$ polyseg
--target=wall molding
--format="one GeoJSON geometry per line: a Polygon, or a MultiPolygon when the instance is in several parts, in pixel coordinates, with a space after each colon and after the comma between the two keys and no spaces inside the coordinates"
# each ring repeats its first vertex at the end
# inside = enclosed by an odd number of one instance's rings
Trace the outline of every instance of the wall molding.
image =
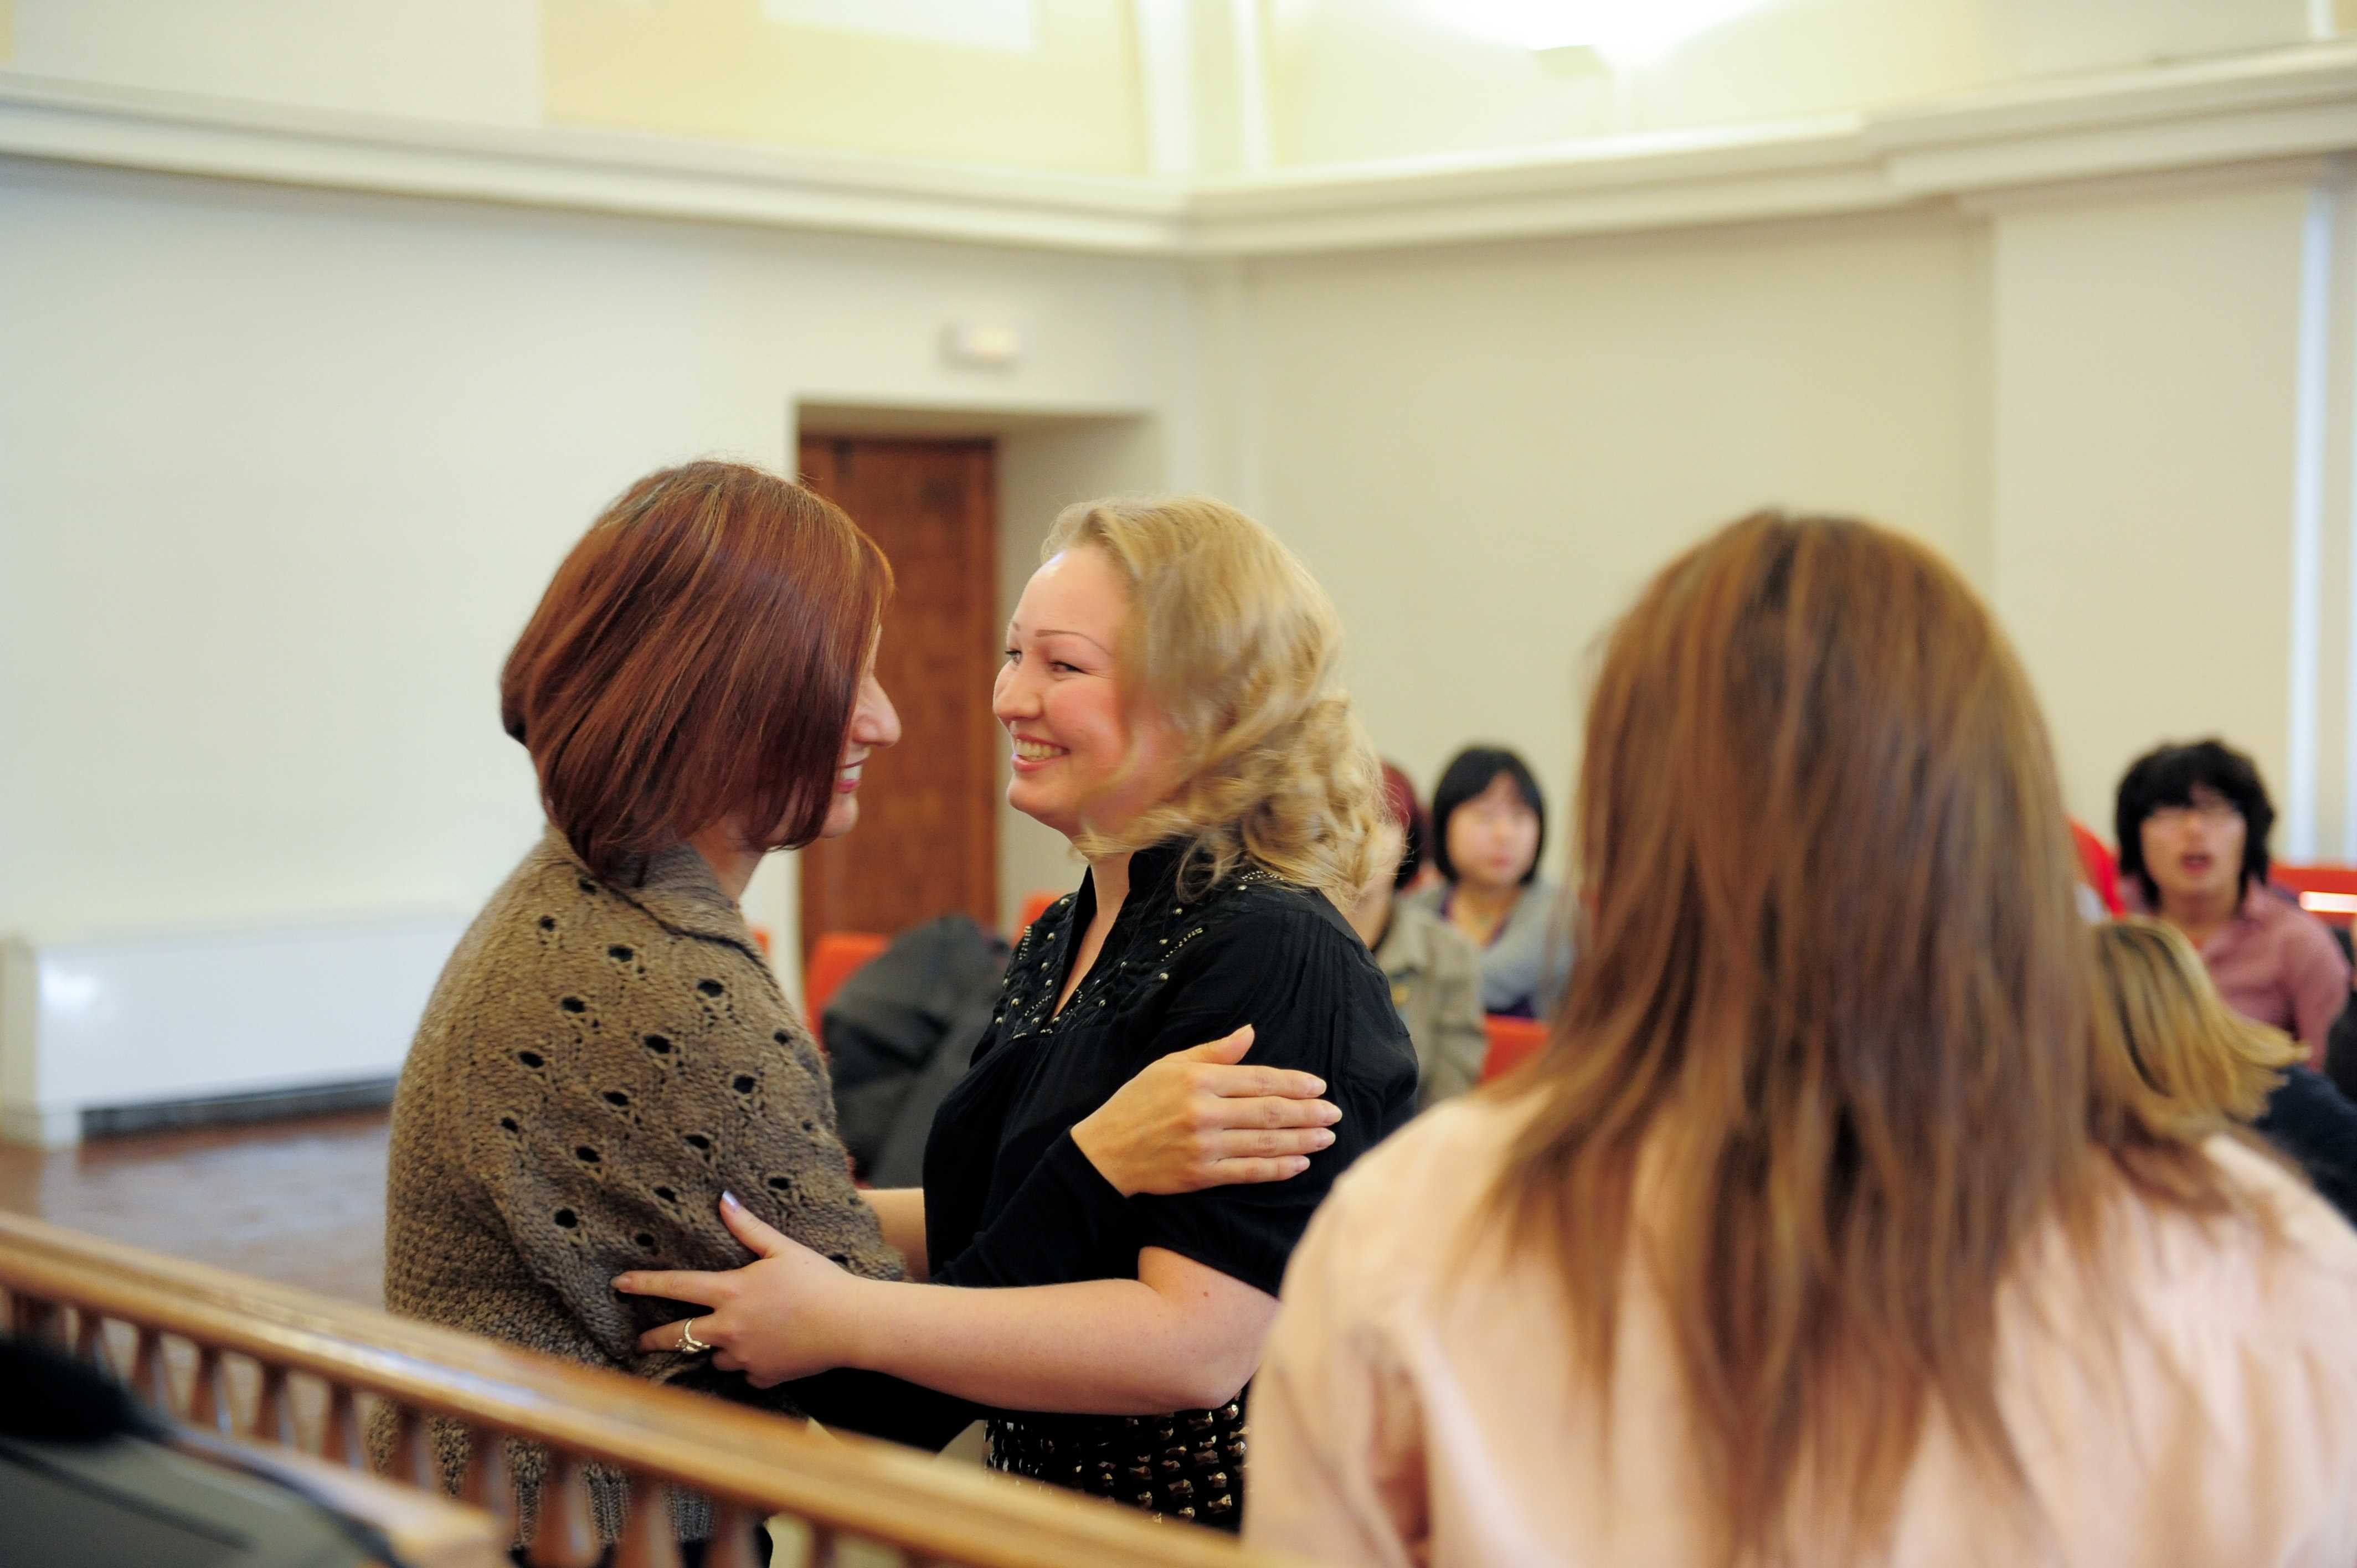
{"type": "Polygon", "coordinates": [[[1501,153],[1301,169],[1184,182],[986,168],[577,128],[456,125],[70,84],[0,70],[0,156],[296,186],[780,228],[867,233],[1109,254],[1254,257],[1750,221],[2002,199],[2007,193],[2180,171],[2280,168],[2284,160],[2357,151],[2357,45],[2338,43],[2036,82],[1881,111],[1579,142],[1501,153]]]}

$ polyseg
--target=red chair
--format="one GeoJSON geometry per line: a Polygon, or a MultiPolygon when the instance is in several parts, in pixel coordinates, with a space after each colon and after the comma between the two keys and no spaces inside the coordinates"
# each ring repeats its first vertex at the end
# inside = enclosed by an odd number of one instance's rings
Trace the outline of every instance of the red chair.
{"type": "Polygon", "coordinates": [[[819,937],[805,973],[804,993],[806,1016],[815,1033],[827,1003],[849,976],[884,951],[890,940],[886,935],[864,932],[829,932],[819,937]]]}
{"type": "Polygon", "coordinates": [[[1066,895],[1057,890],[1041,890],[1031,893],[1027,898],[1023,907],[1020,921],[1012,934],[1012,940],[1019,942],[1023,935],[1048,908],[1066,895]]]}
{"type": "Polygon", "coordinates": [[[1494,1015],[1485,1017],[1489,1046],[1480,1081],[1487,1082],[1503,1076],[1537,1053],[1546,1043],[1548,1033],[1546,1025],[1536,1020],[1494,1015]]]}
{"type": "Polygon", "coordinates": [[[2269,881],[2295,893],[2302,908],[2330,925],[2349,929],[2357,917],[2357,867],[2328,865],[2296,866],[2276,864],[2270,866],[2269,881]]]}
{"type": "Polygon", "coordinates": [[[2124,913],[2124,905],[2119,893],[2117,862],[2111,849],[2088,828],[2072,818],[2070,824],[2079,855],[2084,881],[2097,895],[2109,913],[2115,918],[2124,913]]]}

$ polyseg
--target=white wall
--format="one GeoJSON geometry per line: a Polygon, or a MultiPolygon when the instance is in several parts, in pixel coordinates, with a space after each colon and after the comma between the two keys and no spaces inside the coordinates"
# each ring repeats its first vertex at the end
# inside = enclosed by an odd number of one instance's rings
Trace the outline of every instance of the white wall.
{"type": "MultiPolygon", "coordinates": [[[[1146,419],[1122,419],[1018,430],[1003,436],[999,446],[1001,577],[999,594],[1002,618],[1008,618],[1040,558],[1041,546],[1057,515],[1071,503],[1114,495],[1155,493],[1200,486],[1191,452],[1170,453],[1160,424],[1146,419]]],[[[1012,776],[1006,751],[1002,751],[998,784],[1000,790],[998,876],[1003,925],[1011,930],[1025,900],[1034,892],[1076,887],[1083,866],[1063,835],[1004,805],[1004,791],[1012,776]]]]}
{"type": "Polygon", "coordinates": [[[1500,739],[1525,751],[1558,813],[1568,797],[1587,650],[1646,576],[1702,532],[1762,504],[1860,511],[1926,536],[1976,578],[1986,570],[1985,364],[1979,328],[1985,266],[1976,225],[1951,215],[1262,263],[1246,283],[1249,399],[1235,415],[1256,437],[1243,483],[1335,595],[1351,631],[1352,682],[1379,746],[1428,789],[1449,754],[1471,739],[1500,739]]]}
{"type": "MultiPolygon", "coordinates": [[[[2023,649],[2058,733],[2074,810],[2100,823],[2119,766],[2155,738],[2215,728],[2254,749],[2286,800],[2305,794],[2321,854],[2346,843],[2352,435],[2357,430],[2357,219],[2309,166],[2244,170],[2187,184],[2061,190],[1991,209],[1205,265],[806,236],[275,189],[0,162],[0,929],[45,940],[471,908],[520,852],[536,819],[525,760],[495,724],[496,666],[557,557],[606,498],[654,464],[716,450],[781,462],[802,405],[1010,410],[1002,429],[1006,596],[1057,504],[1102,490],[1200,487],[1238,499],[1291,539],[1334,593],[1352,633],[1351,676],[1379,744],[1426,782],[1458,744],[1483,736],[1520,745],[1565,805],[1587,652],[1645,575],[1707,528],[1762,502],[1866,512],[1932,540],[1988,593],[2023,649]],[[1029,350],[1012,371],[956,371],[937,358],[939,327],[952,317],[1017,325],[1029,350]],[[2289,629],[2302,617],[2338,673],[2309,681],[2289,629]]],[[[1001,866],[1008,902],[1071,873],[1055,843],[1013,833],[1001,866]]],[[[779,865],[748,901],[793,950],[791,868],[779,865]]]]}
{"type": "MultiPolygon", "coordinates": [[[[2018,206],[1995,216],[1995,597],[2046,701],[2073,811],[2109,836],[2114,789],[2127,761],[2160,740],[2218,734],[2254,755],[2283,809],[2311,785],[2321,757],[2294,765],[2297,661],[2321,658],[2322,647],[2294,652],[2295,491],[2301,395],[2302,298],[2315,180],[2292,174],[2255,183],[2126,192],[2018,206]]],[[[2288,859],[2341,851],[2341,801],[2326,797],[2305,830],[2288,813],[2276,849],[2288,859]]],[[[2346,567],[2331,593],[2346,625],[2346,567]]],[[[2344,539],[2351,524],[2344,505],[2335,525],[2344,539]]]]}
{"type": "MultiPolygon", "coordinates": [[[[610,495],[651,466],[712,451],[782,463],[793,406],[807,400],[1013,405],[1187,416],[1169,406],[1184,297],[1172,273],[1153,263],[809,237],[302,193],[0,163],[0,928],[51,940],[114,931],[292,922],[382,909],[470,909],[520,854],[537,821],[526,760],[496,723],[496,670],[557,558],[610,495]],[[949,317],[1019,322],[1030,349],[1017,370],[983,375],[942,366],[935,345],[949,317]]],[[[789,883],[769,881],[753,911],[791,937],[789,883]]]]}

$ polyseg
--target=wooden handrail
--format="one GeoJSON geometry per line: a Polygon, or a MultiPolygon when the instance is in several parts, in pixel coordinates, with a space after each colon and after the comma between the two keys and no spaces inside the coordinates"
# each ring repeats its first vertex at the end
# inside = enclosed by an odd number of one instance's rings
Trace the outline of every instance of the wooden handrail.
{"type": "MultiPolygon", "coordinates": [[[[1278,1568],[1288,1560],[1246,1551],[1211,1531],[1159,1523],[1104,1503],[930,1459],[887,1443],[812,1430],[805,1423],[552,1357],[15,1216],[0,1214],[0,1286],[10,1294],[15,1328],[90,1355],[103,1354],[100,1323],[126,1323],[140,1335],[135,1388],[154,1401],[166,1391],[158,1335],[194,1345],[200,1370],[178,1415],[229,1423],[218,1380],[223,1353],[258,1364],[264,1387],[248,1426],[259,1439],[282,1441],[289,1430],[283,1381],[288,1373],[317,1378],[330,1391],[329,1455],[362,1465],[350,1432],[354,1396],[373,1395],[404,1410],[456,1419],[478,1434],[500,1434],[549,1447],[557,1486],[584,1461],[624,1471],[640,1499],[659,1498],[664,1483],[712,1497],[730,1521],[781,1513],[807,1522],[820,1546],[846,1537],[963,1568],[1030,1568],[1037,1564],[1122,1568],[1278,1568]],[[77,1326],[69,1334],[60,1309],[70,1309],[77,1326]]],[[[669,1562],[668,1546],[628,1530],[623,1561],[669,1562]]],[[[404,1475],[396,1462],[395,1480],[431,1482],[430,1464],[404,1475]]]]}

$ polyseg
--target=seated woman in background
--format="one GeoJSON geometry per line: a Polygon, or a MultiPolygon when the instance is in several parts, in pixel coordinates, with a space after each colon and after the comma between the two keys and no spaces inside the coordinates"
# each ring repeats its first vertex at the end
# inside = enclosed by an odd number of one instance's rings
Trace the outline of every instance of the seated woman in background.
{"type": "Polygon", "coordinates": [[[2118,787],[2115,815],[2122,896],[2129,912],[2156,914],[2183,932],[2201,957],[2223,1000],[2238,1013],[2296,1036],[2320,1068],[2327,1033],[2351,997],[2351,967],[2323,923],[2266,886],[2274,808],[2250,758],[2212,739],[2157,748],[2134,763],[2118,787]]]}
{"type": "MultiPolygon", "coordinates": [[[[901,732],[872,666],[890,574],[882,555],[839,510],[803,489],[752,467],[706,461],[647,476],[613,504],[567,555],[508,660],[500,685],[503,725],[531,752],[549,822],[543,837],[469,928],[439,979],[405,1064],[393,1113],[384,1292],[388,1309],[567,1358],[747,1398],[745,1386],[667,1345],[643,1352],[634,1341],[662,1310],[615,1297],[610,1276],[635,1264],[732,1267],[748,1256],[714,1212],[727,1189],[843,1268],[870,1279],[900,1278],[904,1260],[849,1178],[825,1067],[748,930],[737,902],[763,854],[850,831],[863,768],[901,732]]],[[[1284,1122],[1331,1115],[1316,1101],[1194,1097],[1168,1071],[1140,1079],[1111,1106],[1132,1134],[1092,1141],[1103,1178],[1157,1191],[1280,1174],[1266,1163],[1184,1165],[1224,1115],[1256,1143],[1309,1138],[1284,1122]]],[[[1261,1071],[1200,1062],[1192,1076],[1233,1096],[1315,1090],[1261,1071]]],[[[592,1472],[597,1524],[611,1538],[626,1503],[619,1477],[592,1472]]],[[[446,1477],[455,1483],[467,1456],[464,1432],[444,1423],[435,1434],[446,1477]]],[[[544,1456],[522,1450],[515,1456],[528,1532],[544,1456]]],[[[692,1543],[709,1530],[701,1500],[675,1501],[677,1534],[692,1543]]],[[[817,1390],[792,1390],[766,1402],[791,1411],[817,1390]]]]}
{"type": "Polygon", "coordinates": [[[1420,1067],[1419,1110],[1464,1092],[1479,1082],[1490,1046],[1482,1010],[1480,958],[1465,937],[1425,906],[1402,896],[1417,879],[1426,862],[1427,822],[1406,774],[1388,762],[1382,765],[1389,818],[1378,828],[1373,872],[1349,914],[1350,921],[1390,981],[1392,999],[1408,1029],[1420,1067]]]}
{"type": "MultiPolygon", "coordinates": [[[[922,1189],[872,1195],[914,1278],[1042,1288],[957,1290],[861,1278],[732,1209],[728,1222],[766,1259],[729,1275],[633,1271],[618,1288],[703,1305],[694,1334],[758,1385],[840,1366],[884,1373],[974,1402],[988,1418],[992,1466],[1175,1517],[1233,1530],[1244,1498],[1244,1399],[1293,1245],[1340,1169],[1413,1113],[1416,1061],[1383,975],[1338,908],[1365,883],[1381,803],[1379,768],[1337,675],[1340,626],[1324,592],[1267,529],[1218,501],[1184,499],[1079,505],[1060,517],[1012,621],[994,706],[1014,748],[1009,804],[1068,835],[1089,861],[1084,883],[1031,926],[1011,958],[1003,1009],[933,1122],[922,1189]],[[1091,1120],[1123,1080],[1182,1048],[1248,1026],[1254,1062],[1318,1076],[1341,1113],[1328,1147],[1292,1179],[1168,1197],[1139,1196],[1090,1168],[1091,1120]],[[1062,1220],[1042,1225],[1017,1212],[1043,1187],[1061,1195],[1062,1220]]],[[[647,1334],[649,1350],[678,1345],[677,1326],[647,1334]]]]}
{"type": "Polygon", "coordinates": [[[2303,1047],[2279,1031],[2244,1018],[2225,1006],[2188,939],[2167,922],[2132,918],[2097,927],[2097,968],[2120,1029],[2098,1036],[2126,1053],[2129,1069],[2165,1102],[2147,1114],[2155,1121],[2177,1119],[2190,1134],[2226,1122],[2247,1124],[2305,1170],[2320,1194],[2352,1221],[2357,1221],[2357,1107],[2306,1062],[2303,1047]]]}
{"type": "Polygon", "coordinates": [[[2357,1342],[2345,1319],[2357,1283],[2357,1237],[2294,1176],[2240,1143],[2156,1117],[2097,1052],[2101,1009],[2052,754],[2026,678],[1990,616],[1953,570],[1911,540],[1866,524],[1760,514],[1730,526],[1667,566],[1610,635],[1587,719],[1577,811],[1587,940],[1549,1049],[1512,1079],[1421,1117],[1345,1178],[1297,1252],[1260,1383],[1254,1543],[1352,1563],[2023,1563],[2192,1567],[2357,1562],[2357,1342]]]}
{"type": "Polygon", "coordinates": [[[1478,746],[1462,751],[1445,768],[1433,799],[1433,854],[1445,885],[1415,897],[1418,905],[1440,916],[1470,940],[1481,958],[1485,1013],[1525,1018],[1548,1016],[1569,974],[1573,954],[1559,908],[1558,888],[1538,872],[1545,840],[1544,805],[1534,775],[1515,752],[1478,746]]]}

